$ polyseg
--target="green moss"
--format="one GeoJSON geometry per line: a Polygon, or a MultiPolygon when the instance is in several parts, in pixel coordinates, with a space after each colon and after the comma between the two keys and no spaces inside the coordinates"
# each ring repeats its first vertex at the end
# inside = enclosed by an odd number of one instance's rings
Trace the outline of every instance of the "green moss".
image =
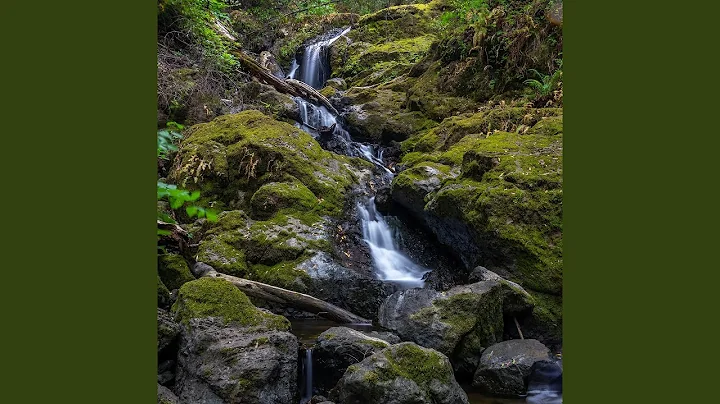
{"type": "Polygon", "coordinates": [[[412,343],[401,343],[383,351],[384,355],[390,365],[386,368],[379,368],[375,371],[378,373],[378,380],[392,380],[398,377],[402,377],[413,381],[422,387],[426,387],[432,380],[448,383],[452,374],[451,370],[441,355],[429,349],[423,349],[412,343]]]}
{"type": "Polygon", "coordinates": [[[213,267],[219,272],[239,277],[245,276],[248,268],[244,251],[235,247],[238,237],[228,233],[223,233],[216,235],[212,235],[202,240],[198,247],[197,260],[205,263],[213,267]]]}
{"type": "Polygon", "coordinates": [[[166,286],[162,283],[161,279],[158,274],[157,281],[157,303],[159,307],[163,307],[163,306],[167,305],[170,300],[170,293],[166,286]]]}
{"type": "Polygon", "coordinates": [[[250,266],[247,277],[252,280],[300,292],[307,292],[308,286],[311,282],[311,278],[307,273],[297,268],[298,265],[308,257],[302,256],[294,261],[284,261],[271,266],[260,264],[254,264],[250,266]]]}
{"type": "Polygon", "coordinates": [[[365,339],[358,342],[360,343],[373,346],[373,347],[382,349],[386,348],[391,345],[390,344],[384,341],[378,340],[365,339]]]}
{"type": "Polygon", "coordinates": [[[187,130],[178,155],[178,164],[171,173],[172,180],[187,189],[202,191],[204,197],[226,206],[247,206],[253,193],[265,183],[288,181],[289,176],[294,177],[325,203],[327,213],[336,216],[341,214],[345,190],[355,182],[354,174],[347,168],[352,159],[325,151],[310,135],[287,123],[278,121],[258,111],[249,111],[221,116],[210,122],[193,126],[187,130]]]}
{"type": "Polygon", "coordinates": [[[163,254],[158,256],[158,272],[163,284],[171,290],[180,288],[185,283],[195,279],[191,272],[187,263],[182,256],[175,254],[163,254]]]}
{"type": "Polygon", "coordinates": [[[189,324],[190,319],[212,317],[221,318],[227,324],[231,323],[246,326],[263,326],[267,328],[285,331],[289,329],[289,323],[287,319],[281,316],[266,313],[253,306],[247,296],[230,283],[224,280],[215,278],[202,278],[185,284],[180,288],[178,298],[172,309],[176,319],[185,324],[189,324]]]}
{"type": "Polygon", "coordinates": [[[553,136],[563,132],[563,119],[562,114],[561,116],[553,117],[542,119],[536,123],[533,127],[528,130],[527,134],[536,134],[542,136],[553,136]]]}
{"type": "Polygon", "coordinates": [[[267,183],[260,187],[253,195],[250,201],[254,217],[258,219],[267,219],[282,209],[290,208],[294,210],[305,211],[314,209],[320,205],[318,198],[306,187],[297,180],[292,182],[275,182],[267,183]]]}

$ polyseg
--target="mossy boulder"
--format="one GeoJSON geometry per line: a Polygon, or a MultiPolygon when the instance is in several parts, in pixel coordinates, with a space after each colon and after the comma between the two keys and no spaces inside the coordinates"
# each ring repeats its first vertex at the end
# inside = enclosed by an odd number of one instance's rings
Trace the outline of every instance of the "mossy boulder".
{"type": "Polygon", "coordinates": [[[183,285],[179,290],[178,299],[171,309],[176,320],[188,326],[193,319],[214,318],[221,320],[223,324],[233,324],[245,327],[256,327],[266,329],[285,331],[289,329],[289,322],[284,317],[268,313],[257,309],[250,301],[247,296],[228,281],[216,278],[202,278],[183,285]]]}
{"type": "Polygon", "coordinates": [[[238,402],[260,404],[271,402],[292,403],[297,390],[297,338],[288,332],[289,322],[284,318],[254,307],[244,294],[229,282],[216,278],[203,278],[183,285],[173,309],[174,314],[182,326],[178,358],[178,374],[175,387],[181,402],[204,402],[225,403],[238,402]]]}
{"type": "Polygon", "coordinates": [[[305,212],[289,209],[283,209],[267,220],[253,220],[242,211],[227,211],[220,214],[216,223],[210,224],[198,246],[198,260],[208,264],[220,272],[306,293],[310,284],[310,278],[306,272],[298,268],[299,264],[320,251],[329,251],[329,221],[310,212],[305,212]]]}
{"type": "Polygon", "coordinates": [[[379,321],[382,326],[396,332],[404,340],[410,340],[423,346],[435,349],[450,357],[459,377],[470,377],[474,371],[481,352],[486,347],[502,340],[504,326],[502,302],[503,291],[500,283],[495,281],[486,281],[468,285],[457,286],[446,292],[439,292],[429,289],[412,289],[395,293],[384,302],[379,311],[379,321]]]}
{"type": "Polygon", "coordinates": [[[179,401],[177,397],[171,390],[164,386],[158,384],[157,397],[157,404],[179,404],[179,401]]]}
{"type": "Polygon", "coordinates": [[[560,295],[562,288],[562,132],[553,135],[522,132],[523,121],[533,125],[543,122],[542,116],[554,121],[561,119],[561,111],[552,109],[512,109],[508,111],[485,112],[461,118],[446,119],[437,127],[403,144],[405,154],[401,163],[409,169],[395,178],[393,185],[393,198],[426,224],[442,243],[451,248],[464,262],[467,269],[482,265],[531,291],[560,295]],[[443,164],[448,172],[460,172],[457,176],[436,175],[436,180],[417,175],[432,164],[443,164]],[[430,188],[421,184],[438,180],[441,185],[430,188]],[[514,127],[516,132],[504,132],[495,130],[514,127]]]}
{"type": "Polygon", "coordinates": [[[251,110],[219,117],[210,122],[193,126],[186,130],[176,159],[177,163],[170,175],[172,181],[185,189],[202,191],[201,202],[212,203],[217,210],[248,207],[252,196],[263,184],[274,182],[299,181],[318,198],[318,213],[332,216],[341,214],[345,191],[356,181],[352,165],[355,159],[333,154],[322,149],[312,136],[287,123],[278,121],[258,111],[251,110]]]}
{"type": "Polygon", "coordinates": [[[343,375],[349,366],[359,362],[369,356],[390,346],[391,344],[381,339],[369,336],[362,332],[345,327],[332,327],[320,334],[313,348],[313,358],[315,366],[315,386],[321,394],[325,394],[333,388],[343,375]]]}
{"type": "Polygon", "coordinates": [[[262,185],[253,195],[250,201],[251,209],[254,218],[259,219],[268,219],[282,209],[290,209],[304,211],[310,211],[318,205],[318,198],[304,185],[298,181],[290,182],[272,182],[262,185]]]}
{"type": "Polygon", "coordinates": [[[342,403],[413,404],[468,404],[468,399],[466,394],[454,379],[451,365],[446,356],[432,349],[424,348],[413,343],[406,342],[389,347],[366,358],[359,363],[350,366],[331,393],[332,400],[342,403]]]}
{"type": "Polygon", "coordinates": [[[185,283],[195,280],[195,278],[192,274],[187,263],[183,257],[177,254],[162,254],[158,256],[158,270],[159,276],[163,284],[170,290],[178,289],[185,283]]]}
{"type": "Polygon", "coordinates": [[[352,88],[345,93],[342,103],[349,106],[344,113],[347,129],[353,137],[378,142],[388,142],[392,140],[401,141],[409,137],[422,132],[437,125],[437,123],[429,119],[419,112],[408,111],[404,110],[405,94],[387,87],[377,88],[352,88]]]}

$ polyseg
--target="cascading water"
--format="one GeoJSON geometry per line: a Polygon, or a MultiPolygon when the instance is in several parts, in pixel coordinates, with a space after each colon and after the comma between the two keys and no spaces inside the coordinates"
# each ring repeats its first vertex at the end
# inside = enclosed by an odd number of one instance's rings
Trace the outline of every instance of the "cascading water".
{"type": "MultiPolygon", "coordinates": [[[[370,198],[366,204],[357,204],[362,221],[364,240],[370,247],[373,262],[380,280],[392,282],[403,288],[422,287],[424,283],[422,277],[428,270],[414,263],[398,250],[390,228],[380,213],[376,210],[374,198],[370,198]]],[[[294,98],[299,107],[301,120],[299,124],[300,128],[320,138],[322,131],[327,131],[334,125],[331,136],[342,145],[342,153],[366,159],[384,170],[385,175],[390,177],[394,174],[386,167],[382,158],[382,149],[377,154],[371,145],[362,144],[352,141],[349,134],[342,126],[337,117],[324,106],[318,106],[300,97],[294,98]]],[[[351,29],[347,28],[340,33],[327,39],[318,41],[306,47],[300,65],[294,60],[288,77],[295,78],[299,75],[300,80],[317,89],[322,87],[329,75],[328,47],[351,29]]]]}
{"type": "Polygon", "coordinates": [[[384,218],[375,208],[375,199],[373,196],[365,205],[358,203],[358,209],[361,217],[363,229],[363,237],[371,249],[371,255],[379,277],[383,280],[395,283],[405,288],[422,287],[424,283],[422,277],[429,270],[414,263],[398,250],[391,230],[384,218]]]}
{"type": "Polygon", "coordinates": [[[305,359],[303,365],[303,380],[302,395],[301,399],[300,404],[304,404],[309,403],[313,395],[313,376],[312,361],[313,363],[312,354],[312,348],[305,348],[305,359]]]}
{"type": "MultiPolygon", "coordinates": [[[[330,75],[329,59],[327,56],[329,46],[341,37],[349,32],[349,27],[338,34],[327,39],[320,40],[307,46],[304,51],[302,62],[300,66],[300,80],[314,88],[319,89],[323,86],[330,75]]],[[[295,78],[293,74],[292,78],[295,78]]]]}

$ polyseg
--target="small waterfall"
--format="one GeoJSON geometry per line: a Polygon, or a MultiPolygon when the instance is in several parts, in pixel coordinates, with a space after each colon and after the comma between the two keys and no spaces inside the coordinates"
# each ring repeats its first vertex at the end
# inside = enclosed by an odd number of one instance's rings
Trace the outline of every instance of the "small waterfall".
{"type": "Polygon", "coordinates": [[[296,74],[299,66],[296,60],[294,59],[293,59],[291,67],[287,76],[287,78],[292,79],[297,79],[296,74]]]}
{"type": "Polygon", "coordinates": [[[384,218],[375,208],[375,197],[369,199],[366,205],[359,203],[358,208],[362,222],[364,240],[369,245],[374,265],[378,272],[377,274],[381,280],[393,282],[404,288],[422,287],[424,283],[422,277],[429,270],[414,263],[398,250],[390,228],[384,218]]]}
{"type": "Polygon", "coordinates": [[[308,45],[304,50],[302,62],[300,69],[300,80],[313,87],[320,90],[330,75],[330,70],[329,59],[327,53],[330,45],[338,39],[349,32],[351,28],[347,28],[340,33],[327,39],[308,45]]]}
{"type": "Polygon", "coordinates": [[[305,359],[303,365],[303,384],[301,392],[302,394],[300,404],[304,404],[309,403],[313,395],[313,372],[312,365],[313,361],[312,356],[312,348],[305,348],[305,359]]]}

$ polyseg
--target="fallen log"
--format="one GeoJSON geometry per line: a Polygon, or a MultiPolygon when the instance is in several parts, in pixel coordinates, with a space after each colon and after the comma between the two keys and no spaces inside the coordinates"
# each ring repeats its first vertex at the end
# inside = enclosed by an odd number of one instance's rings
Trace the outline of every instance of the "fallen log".
{"type": "Polygon", "coordinates": [[[330,102],[327,98],[318,92],[317,90],[305,83],[297,80],[291,79],[286,79],[285,82],[296,88],[299,92],[304,93],[305,98],[313,99],[317,102],[325,106],[328,110],[332,112],[337,116],[339,113],[330,102]]]}
{"type": "Polygon", "coordinates": [[[212,277],[227,280],[243,292],[249,296],[291,307],[317,314],[327,319],[341,323],[353,323],[368,324],[372,321],[363,318],[341,308],[306,294],[301,293],[246,279],[220,273],[216,271],[210,266],[199,261],[193,266],[192,271],[196,277],[212,277]]]}

